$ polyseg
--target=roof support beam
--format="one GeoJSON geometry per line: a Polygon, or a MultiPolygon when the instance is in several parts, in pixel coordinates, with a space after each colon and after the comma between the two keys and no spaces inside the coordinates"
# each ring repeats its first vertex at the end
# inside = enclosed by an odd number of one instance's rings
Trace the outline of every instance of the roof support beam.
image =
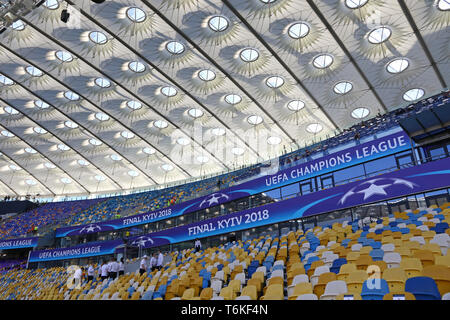
{"type": "Polygon", "coordinates": [[[253,97],[250,93],[235,80],[233,76],[229,73],[219,64],[195,42],[189,37],[169,19],[165,16],[155,7],[146,0],[141,0],[145,4],[173,29],[178,33],[198,51],[212,64],[225,75],[236,86],[250,98],[269,119],[287,136],[290,140],[298,145],[295,140],[283,127],[279,125],[275,118],[263,108],[261,104],[257,101],[253,97]]]}
{"type": "Polygon", "coordinates": [[[376,99],[386,113],[388,109],[375,89],[358,64],[344,44],[328,21],[312,0],[306,0],[307,2],[318,17],[325,26],[330,33],[338,44],[339,46],[344,52],[359,74],[366,84],[369,89],[374,95],[376,99]]]}
{"type": "MultiPolygon", "coordinates": [[[[57,161],[49,160],[50,161],[54,164],[74,181],[83,188],[86,192],[91,193],[86,189],[84,188],[82,184],[79,183],[76,179],[57,163],[57,161]]],[[[47,128],[39,123],[39,124],[33,119],[26,114],[22,112],[21,111],[21,115],[28,119],[30,121],[46,130],[47,132],[51,133],[48,128],[47,128]]],[[[112,180],[112,181],[117,187],[122,188],[119,184],[106,173],[98,167],[94,165],[95,168],[112,180]]],[[[29,146],[30,146],[27,141],[23,137],[19,137],[18,133],[17,132],[13,132],[13,133],[29,146]]],[[[38,150],[36,146],[35,145],[33,149],[34,149],[44,158],[50,158],[43,154],[38,150]]],[[[91,164],[92,162],[87,159],[80,153],[76,150],[72,148],[79,156],[86,160],[88,160],[91,164]]],[[[2,98],[0,98],[0,101],[11,106],[11,104],[6,101],[2,98]]],[[[60,140],[60,139],[52,134],[56,139],[60,140]]],[[[9,127],[8,130],[12,131],[9,127]]]]}
{"type": "Polygon", "coordinates": [[[255,37],[273,56],[282,66],[289,74],[298,84],[301,88],[319,108],[323,112],[327,119],[336,129],[340,129],[336,123],[323,107],[313,95],[305,86],[295,73],[294,73],[278,54],[267,42],[253,27],[240,13],[237,9],[235,9],[231,3],[227,0],[222,0],[225,5],[232,11],[255,37]]]}
{"type": "MultiPolygon", "coordinates": [[[[130,90],[124,85],[116,80],[112,77],[105,73],[105,71],[100,69],[91,63],[84,57],[75,52],[70,48],[65,45],[52,36],[43,31],[32,23],[24,18],[22,18],[23,21],[32,27],[38,32],[45,37],[54,42],[68,52],[82,61],[97,72],[101,74],[105,77],[110,79],[114,79],[114,83],[124,91],[160,116],[160,117],[165,119],[172,125],[177,129],[189,136],[192,141],[197,144],[226,168],[231,169],[214,155],[204,148],[195,140],[184,132],[184,130],[180,128],[154,108],[147,103],[144,98],[142,99],[136,94],[130,90]]],[[[110,114],[107,114],[116,121],[129,130],[135,133],[135,135],[150,145],[151,145],[142,135],[133,130],[119,119],[110,114]]],[[[182,167],[175,162],[170,159],[166,156],[169,160],[185,174],[189,177],[193,176],[182,167]]],[[[97,108],[102,110],[102,108],[94,104],[97,108]]],[[[121,42],[121,38],[114,38],[121,42]]],[[[101,24],[100,27],[105,28],[101,24]]],[[[94,22],[99,23],[94,20],[94,22]]],[[[80,8],[80,12],[82,11],[80,8]]],[[[108,112],[102,111],[106,113],[108,112]]],[[[67,1],[69,3],[71,2],[67,1]]],[[[147,176],[147,175],[143,172],[147,176]]]]}
{"type": "MultiPolygon", "coordinates": [[[[144,61],[161,74],[172,83],[180,89],[183,93],[189,97],[209,113],[220,123],[226,128],[233,133],[235,137],[243,143],[259,157],[261,157],[259,153],[255,150],[244,140],[238,135],[224,122],[220,118],[215,116],[213,112],[196,98],[195,96],[181,85],[174,79],[170,77],[151,61],[138,52],[138,51],[131,46],[126,43],[125,41],[115,34],[108,28],[102,24],[96,19],[92,17],[81,8],[77,7],[82,15],[112,35],[115,39],[129,50],[135,55],[144,61]]],[[[172,125],[180,130],[184,131],[171,122],[168,118],[166,118],[172,125]]],[[[73,1],[69,0],[65,0],[70,4],[76,7],[73,1]]],[[[153,110],[161,116],[164,117],[155,109],[149,106],[153,110]]],[[[216,158],[214,154],[210,154],[215,158],[216,158]]],[[[230,168],[225,165],[229,170],[230,168]]],[[[194,139],[191,137],[192,141],[194,139]]]]}
{"type": "Polygon", "coordinates": [[[439,80],[443,88],[447,88],[447,84],[446,84],[445,80],[439,70],[436,63],[433,58],[431,53],[422,36],[404,0],[398,0],[398,2],[410,25],[419,42],[419,43],[428,59],[439,80]]]}

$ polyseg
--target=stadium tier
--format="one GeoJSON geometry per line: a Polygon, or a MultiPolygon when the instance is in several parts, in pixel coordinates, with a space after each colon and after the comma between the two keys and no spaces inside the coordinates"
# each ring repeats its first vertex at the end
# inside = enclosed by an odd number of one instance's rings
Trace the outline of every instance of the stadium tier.
{"type": "MultiPolygon", "coordinates": [[[[254,301],[228,304],[266,307],[271,300],[450,300],[450,100],[448,58],[450,4],[448,0],[207,0],[12,0],[0,0],[0,300],[156,300],[195,301],[254,301]]],[[[308,309],[305,302],[299,303],[301,315],[308,309]]],[[[148,309],[152,316],[160,310],[148,309]]],[[[198,315],[189,311],[180,315],[198,315]]]]}

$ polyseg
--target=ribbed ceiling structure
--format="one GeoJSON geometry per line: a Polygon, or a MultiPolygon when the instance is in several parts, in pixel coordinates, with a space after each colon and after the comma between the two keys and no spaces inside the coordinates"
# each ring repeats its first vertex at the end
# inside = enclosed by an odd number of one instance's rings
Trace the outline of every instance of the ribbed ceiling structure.
{"type": "Polygon", "coordinates": [[[117,0],[96,4],[89,0],[69,1],[47,0],[44,4],[18,20],[0,35],[0,195],[40,194],[49,196],[98,194],[154,186],[220,172],[275,157],[282,152],[325,138],[356,123],[436,92],[446,87],[450,80],[449,55],[449,0],[443,0],[171,0],[117,0]],[[60,18],[62,9],[68,9],[70,17],[66,24],[60,18]]]}

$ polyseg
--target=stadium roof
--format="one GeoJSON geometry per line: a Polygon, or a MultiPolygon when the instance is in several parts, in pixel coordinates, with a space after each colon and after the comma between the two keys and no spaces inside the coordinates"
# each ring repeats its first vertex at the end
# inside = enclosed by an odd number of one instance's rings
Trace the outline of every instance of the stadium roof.
{"type": "Polygon", "coordinates": [[[117,0],[96,4],[88,0],[67,2],[47,0],[44,4],[18,20],[0,35],[0,194],[19,195],[31,194],[50,195],[102,193],[154,186],[220,172],[275,157],[281,153],[327,137],[356,123],[441,90],[450,81],[449,54],[449,0],[362,0],[159,0],[145,1],[117,0]],[[62,9],[68,9],[70,16],[66,24],[60,20],[62,9]]]}

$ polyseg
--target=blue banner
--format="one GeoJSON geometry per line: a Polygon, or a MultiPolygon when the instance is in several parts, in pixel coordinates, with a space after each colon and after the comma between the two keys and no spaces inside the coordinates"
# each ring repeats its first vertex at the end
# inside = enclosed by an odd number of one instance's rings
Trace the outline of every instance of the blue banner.
{"type": "Polygon", "coordinates": [[[323,157],[283,170],[271,175],[264,175],[247,182],[220,191],[212,194],[148,213],[92,224],[60,228],[56,230],[56,237],[72,236],[120,229],[149,223],[178,216],[221,204],[286,185],[316,176],[348,167],[406,150],[411,148],[409,137],[402,131],[357,146],[345,149],[323,157]]]}
{"type": "Polygon", "coordinates": [[[157,232],[129,239],[129,244],[146,248],[193,240],[197,238],[208,237],[227,233],[281,222],[362,205],[382,201],[450,186],[450,158],[441,160],[381,175],[363,180],[305,195],[243,211],[157,232]]]}
{"type": "Polygon", "coordinates": [[[30,255],[29,262],[36,262],[49,261],[70,259],[83,258],[105,255],[114,254],[117,247],[123,244],[123,242],[120,238],[116,240],[107,241],[101,242],[95,242],[67,248],[63,248],[48,250],[32,251],[30,255]]]}
{"type": "Polygon", "coordinates": [[[4,240],[0,240],[0,250],[18,249],[21,248],[29,248],[36,247],[38,242],[38,237],[29,237],[27,238],[21,238],[4,240]]]}

